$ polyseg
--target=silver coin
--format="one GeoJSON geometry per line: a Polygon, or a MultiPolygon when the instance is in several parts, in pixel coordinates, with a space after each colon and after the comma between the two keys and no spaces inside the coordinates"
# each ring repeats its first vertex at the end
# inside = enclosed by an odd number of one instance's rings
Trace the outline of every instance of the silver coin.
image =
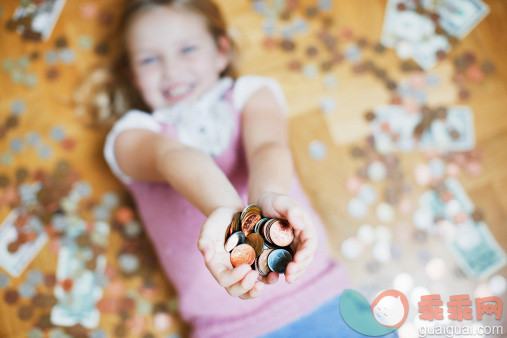
{"type": "Polygon", "coordinates": [[[132,254],[120,254],[118,258],[119,265],[121,270],[126,273],[132,273],[138,270],[140,264],[139,259],[136,255],[132,254]]]}
{"type": "Polygon", "coordinates": [[[43,283],[44,279],[44,274],[39,270],[33,269],[35,270],[30,270],[27,275],[27,280],[31,285],[35,287],[43,283]]]}
{"type": "Polygon", "coordinates": [[[269,254],[268,259],[268,266],[272,271],[280,273],[285,273],[287,265],[292,261],[292,255],[287,250],[283,249],[275,249],[269,254]]]}
{"type": "Polygon", "coordinates": [[[226,252],[230,252],[237,246],[244,243],[245,239],[245,235],[242,231],[238,231],[229,236],[229,237],[226,242],[224,247],[226,252]]]}
{"type": "Polygon", "coordinates": [[[318,161],[323,160],[326,156],[328,151],[327,148],[326,144],[318,140],[312,140],[309,144],[308,148],[308,152],[311,158],[318,161]]]}
{"type": "Polygon", "coordinates": [[[36,291],[35,287],[28,282],[25,282],[19,286],[18,291],[20,296],[27,299],[30,299],[34,297],[36,293],[36,291]]]}

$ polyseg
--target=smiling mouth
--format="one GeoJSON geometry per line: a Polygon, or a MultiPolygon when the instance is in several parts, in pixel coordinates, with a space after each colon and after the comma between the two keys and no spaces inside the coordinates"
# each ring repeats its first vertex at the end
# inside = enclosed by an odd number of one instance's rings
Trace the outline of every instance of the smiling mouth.
{"type": "Polygon", "coordinates": [[[165,99],[171,102],[174,102],[182,100],[189,96],[193,91],[195,86],[192,84],[188,84],[190,85],[183,85],[172,88],[168,88],[163,90],[163,95],[165,99]]]}

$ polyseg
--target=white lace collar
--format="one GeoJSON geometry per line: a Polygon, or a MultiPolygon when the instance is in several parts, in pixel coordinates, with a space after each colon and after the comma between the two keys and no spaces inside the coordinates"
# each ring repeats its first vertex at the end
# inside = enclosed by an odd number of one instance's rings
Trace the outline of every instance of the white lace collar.
{"type": "Polygon", "coordinates": [[[213,156],[218,156],[227,148],[233,135],[235,124],[233,107],[227,102],[221,99],[224,93],[231,88],[233,82],[231,78],[226,77],[221,79],[211,88],[198,99],[195,102],[189,103],[182,102],[171,107],[161,109],[154,111],[152,115],[155,120],[159,122],[169,124],[177,128],[179,141],[186,145],[194,147],[203,151],[213,156]]]}

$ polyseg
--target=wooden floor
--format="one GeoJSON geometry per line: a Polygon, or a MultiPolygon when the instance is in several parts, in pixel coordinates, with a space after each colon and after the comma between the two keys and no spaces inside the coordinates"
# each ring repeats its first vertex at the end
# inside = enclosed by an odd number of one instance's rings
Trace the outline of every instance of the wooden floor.
{"type": "MultiPolygon", "coordinates": [[[[397,219],[388,226],[403,249],[403,257],[382,265],[374,273],[367,268],[373,257],[370,250],[358,260],[349,261],[340,254],[340,243],[356,233],[358,227],[365,223],[380,225],[372,212],[360,222],[348,216],[347,204],[351,197],[345,189],[345,180],[355,173],[360,164],[350,156],[351,146],[362,144],[369,131],[363,114],[378,105],[388,104],[389,97],[384,85],[372,76],[355,74],[350,63],[344,62],[332,71],[339,78],[336,89],[326,90],[319,76],[309,80],[300,73],[289,70],[287,65],[297,54],[303,62],[317,62],[322,55],[312,59],[304,55],[304,48],[292,53],[284,52],[279,49],[265,50],[262,46],[264,35],[262,28],[263,17],[252,10],[248,0],[219,0],[220,4],[232,27],[241,49],[241,73],[272,76],[281,83],[291,108],[290,138],[297,169],[309,197],[328,229],[330,247],[334,256],[348,267],[354,286],[370,297],[383,288],[392,288],[392,279],[400,272],[410,273],[416,280],[416,286],[423,286],[447,300],[448,296],[460,293],[472,294],[479,292],[486,281],[457,278],[453,272],[456,265],[442,241],[431,237],[423,243],[416,243],[404,237],[399,220],[410,224],[410,219],[397,219]],[[431,281],[425,274],[421,253],[434,257],[442,257],[449,271],[440,281],[431,281]],[[327,146],[328,153],[323,161],[315,161],[308,155],[308,145],[313,140],[319,140],[327,146]],[[336,112],[324,115],[318,107],[322,96],[331,96],[337,100],[336,112]]],[[[24,100],[26,107],[17,127],[10,129],[0,141],[0,153],[9,152],[11,140],[17,137],[25,138],[29,132],[38,131],[54,151],[49,160],[41,160],[34,149],[26,149],[14,156],[14,163],[0,167],[0,172],[14,180],[16,169],[24,167],[31,171],[40,168],[51,171],[59,160],[65,160],[92,186],[94,199],[99,200],[102,193],[113,190],[125,195],[119,183],[114,179],[101,155],[105,131],[84,127],[82,120],[76,118],[72,104],[73,89],[92,66],[105,58],[78,47],[79,38],[87,34],[99,43],[110,31],[110,27],[82,17],[80,11],[85,1],[68,1],[49,41],[45,42],[30,42],[5,29],[6,22],[15,10],[16,1],[2,1],[3,12],[0,16],[0,62],[36,52],[41,56],[30,63],[25,72],[37,74],[38,82],[33,88],[13,83],[7,70],[0,72],[0,124],[7,120],[14,100],[24,100]],[[46,53],[54,48],[55,39],[63,35],[76,53],[75,63],[49,66],[45,60],[46,53]],[[75,148],[69,152],[49,138],[53,126],[61,126],[76,142],[75,148]],[[57,68],[59,76],[52,80],[45,78],[49,68],[57,68]]],[[[503,0],[487,0],[491,12],[467,37],[455,46],[447,59],[440,62],[431,72],[439,76],[441,84],[428,99],[430,104],[466,104],[474,110],[477,146],[484,151],[483,172],[475,178],[463,173],[458,178],[474,204],[484,211],[486,223],[503,249],[507,250],[507,2],[503,0]],[[490,59],[496,66],[496,72],[480,84],[471,84],[471,99],[464,102],[457,99],[457,90],[451,80],[453,57],[465,51],[473,51],[479,60],[490,59]]],[[[380,39],[386,1],[380,0],[336,1],[332,14],[335,33],[350,27],[355,37],[363,37],[372,45],[380,39]]],[[[38,316],[49,312],[38,309],[30,320],[19,320],[17,312],[19,307],[30,302],[22,299],[13,305],[6,304],[0,289],[0,337],[23,337],[37,322],[38,316]]],[[[400,71],[400,61],[392,50],[387,50],[383,55],[367,54],[377,63],[389,71],[397,82],[408,76],[400,71]]],[[[150,278],[155,284],[156,293],[148,298],[150,304],[174,300],[174,293],[158,269],[150,278]]],[[[28,268],[54,273],[56,269],[56,256],[47,244],[28,268]]],[[[100,327],[112,336],[121,334],[121,318],[116,314],[102,314],[100,327]]],[[[116,256],[121,246],[121,235],[113,231],[106,253],[109,264],[117,266],[116,256]]],[[[312,32],[298,38],[302,46],[317,44],[316,32],[321,25],[319,18],[308,21],[312,32]]],[[[412,168],[423,160],[419,153],[401,157],[407,176],[412,176],[412,168]]],[[[184,335],[187,331],[173,306],[170,312],[175,321],[164,333],[179,333],[184,335]]],[[[152,315],[145,315],[148,325],[143,332],[129,331],[128,336],[141,336],[148,331],[158,337],[164,334],[153,329],[152,315]]],[[[141,278],[119,277],[128,289],[138,290],[143,283],[141,278]]],[[[119,0],[100,1],[99,8],[117,14],[119,0]]],[[[0,203],[0,219],[4,219],[12,211],[8,205],[0,203]]],[[[27,277],[11,278],[11,289],[21,285],[27,277]]],[[[317,1],[299,1],[302,9],[317,1]]],[[[412,320],[417,314],[417,306],[411,309],[412,320]]],[[[507,267],[498,272],[507,278],[507,267]]],[[[408,338],[411,333],[407,328],[402,334],[408,338]]],[[[52,293],[51,289],[41,288],[40,292],[52,293]]],[[[501,299],[507,300],[505,292],[501,299]]]]}

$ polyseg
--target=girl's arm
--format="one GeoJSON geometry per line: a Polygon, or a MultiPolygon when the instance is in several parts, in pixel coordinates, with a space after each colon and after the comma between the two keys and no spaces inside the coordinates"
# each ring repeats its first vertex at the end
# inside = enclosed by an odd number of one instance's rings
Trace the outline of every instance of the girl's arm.
{"type": "Polygon", "coordinates": [[[257,280],[259,273],[246,264],[233,268],[228,254],[224,248],[224,235],[234,213],[244,208],[243,202],[233,186],[225,175],[209,155],[151,131],[139,129],[134,129],[121,132],[115,141],[114,148],[115,156],[122,171],[127,175],[137,180],[150,181],[166,181],[205,215],[207,219],[202,227],[197,246],[204,257],[206,266],[217,281],[232,296],[249,299],[259,296],[263,288],[263,283],[257,280]]]}
{"type": "Polygon", "coordinates": [[[293,167],[292,156],[288,144],[287,121],[285,115],[277,101],[268,88],[263,88],[254,94],[245,105],[243,112],[243,137],[249,170],[249,201],[253,203],[258,200],[263,192],[269,191],[283,194],[287,193],[293,177],[293,167]]]}
{"type": "Polygon", "coordinates": [[[317,246],[317,239],[311,217],[297,202],[287,195],[294,173],[292,158],[288,144],[287,125],[286,117],[272,93],[268,88],[263,88],[257,92],[248,100],[243,111],[243,138],[249,171],[249,202],[260,206],[262,211],[266,216],[276,218],[286,218],[295,230],[295,239],[292,246],[295,251],[294,261],[287,266],[285,277],[287,282],[292,283],[301,275],[311,262],[317,246]]]}
{"type": "Polygon", "coordinates": [[[131,129],[119,134],[114,145],[114,150],[117,161],[122,171],[127,175],[137,180],[158,182],[166,181],[184,197],[201,211],[207,217],[215,210],[220,207],[227,207],[239,210],[243,209],[243,203],[232,184],[210,156],[201,151],[184,145],[174,140],[151,131],[140,129],[131,129]]]}

